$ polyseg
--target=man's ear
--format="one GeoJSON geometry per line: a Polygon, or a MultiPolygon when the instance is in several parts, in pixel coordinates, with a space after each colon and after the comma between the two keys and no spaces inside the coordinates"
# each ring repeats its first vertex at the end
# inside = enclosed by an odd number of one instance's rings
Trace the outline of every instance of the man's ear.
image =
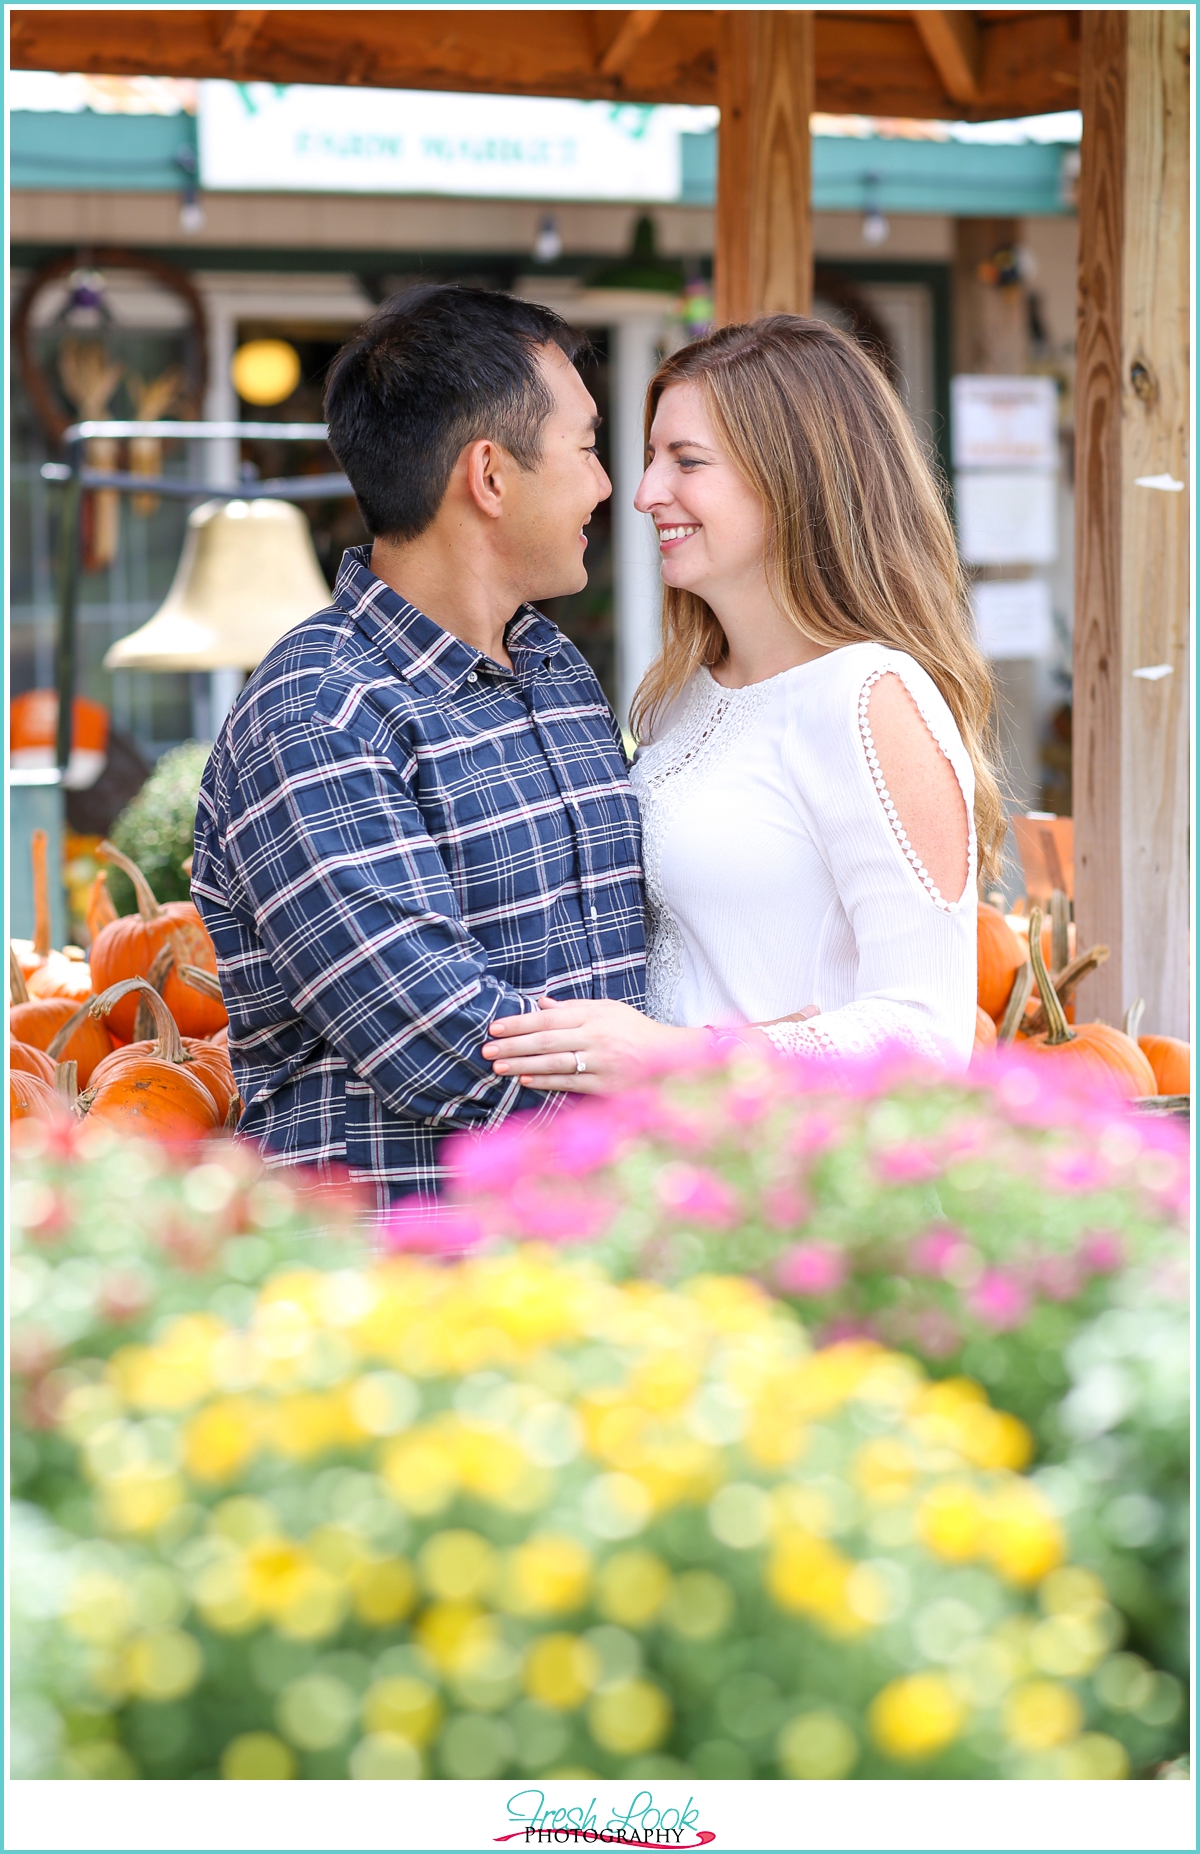
{"type": "Polygon", "coordinates": [[[493,519],[499,518],[503,511],[507,476],[512,466],[512,461],[507,452],[493,440],[480,439],[467,446],[462,456],[467,493],[480,512],[493,519]]]}

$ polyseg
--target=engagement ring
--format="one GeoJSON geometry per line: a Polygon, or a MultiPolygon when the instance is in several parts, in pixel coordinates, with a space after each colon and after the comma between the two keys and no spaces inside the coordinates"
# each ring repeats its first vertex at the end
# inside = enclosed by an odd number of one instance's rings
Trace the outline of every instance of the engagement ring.
{"type": "Polygon", "coordinates": [[[574,1052],[575,1068],[575,1073],[580,1074],[586,1072],[586,1064],[583,1055],[579,1052],[574,1052]]]}

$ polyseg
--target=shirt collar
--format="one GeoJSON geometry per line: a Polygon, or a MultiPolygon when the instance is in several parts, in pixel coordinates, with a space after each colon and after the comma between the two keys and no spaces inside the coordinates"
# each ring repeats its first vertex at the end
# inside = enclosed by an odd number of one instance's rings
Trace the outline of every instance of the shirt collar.
{"type": "MultiPolygon", "coordinates": [[[[400,596],[370,569],[370,543],[346,549],[338,574],[332,600],[383,653],[399,676],[423,693],[436,695],[457,691],[479,664],[491,662],[482,652],[454,636],[400,596]]],[[[506,627],[506,644],[515,661],[539,656],[548,661],[562,645],[562,633],[534,607],[525,604],[506,627]]]]}

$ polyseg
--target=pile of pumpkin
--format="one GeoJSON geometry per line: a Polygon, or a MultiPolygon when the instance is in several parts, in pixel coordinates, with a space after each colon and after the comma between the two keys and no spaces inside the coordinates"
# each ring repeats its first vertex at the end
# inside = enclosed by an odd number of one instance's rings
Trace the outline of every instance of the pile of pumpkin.
{"type": "Polygon", "coordinates": [[[10,1120],[37,1119],[55,1122],[83,1116],[130,1134],[173,1142],[192,1140],[235,1125],[241,1108],[227,1048],[227,1018],[217,978],[215,948],[192,902],[159,904],[141,870],[110,843],[100,844],[99,857],[124,871],[134,886],[138,911],[118,917],[101,870],[88,897],[89,948],[52,949],[45,832],[35,832],[32,844],[35,910],[34,939],[10,943],[10,1120]]]}
{"type": "Polygon", "coordinates": [[[1138,1034],[1144,1005],[1140,999],[1129,1007],[1122,1030],[1102,1022],[1075,1023],[1075,994],[1082,981],[1108,958],[1108,948],[1100,944],[1075,955],[1069,902],[1063,893],[1054,891],[1047,917],[1040,907],[1032,907],[1026,921],[1006,915],[999,909],[981,901],[978,912],[978,995],[975,1052],[1013,1046],[1023,1054],[1105,1075],[1128,1099],[1176,1099],[1190,1095],[1190,1046],[1176,1037],[1138,1034]]]}

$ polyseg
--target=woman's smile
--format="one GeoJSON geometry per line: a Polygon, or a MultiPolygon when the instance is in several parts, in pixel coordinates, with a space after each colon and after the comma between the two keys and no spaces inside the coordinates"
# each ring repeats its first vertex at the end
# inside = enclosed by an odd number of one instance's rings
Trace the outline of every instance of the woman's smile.
{"type": "Polygon", "coordinates": [[[657,534],[660,550],[672,551],[700,530],[701,524],[657,525],[657,534]]]}

